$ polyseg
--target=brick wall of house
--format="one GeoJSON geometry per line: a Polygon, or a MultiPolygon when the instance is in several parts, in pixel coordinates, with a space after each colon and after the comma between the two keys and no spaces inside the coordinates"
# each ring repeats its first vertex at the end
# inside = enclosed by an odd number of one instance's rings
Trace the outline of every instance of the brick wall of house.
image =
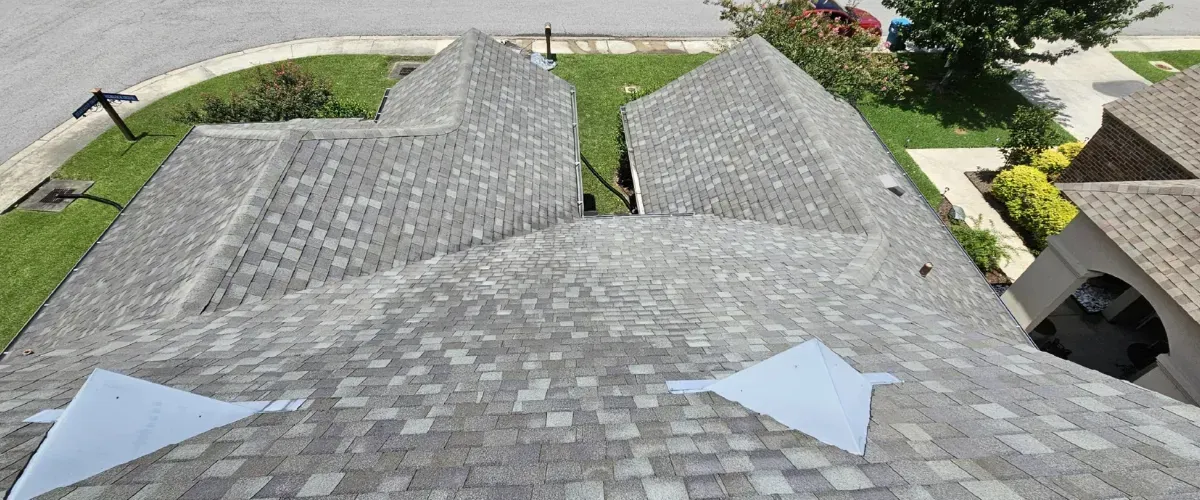
{"type": "Polygon", "coordinates": [[[1067,169],[1058,178],[1058,183],[1079,182],[1101,182],[1147,180],[1191,179],[1195,176],[1119,120],[1105,110],[1101,128],[1067,169]]]}

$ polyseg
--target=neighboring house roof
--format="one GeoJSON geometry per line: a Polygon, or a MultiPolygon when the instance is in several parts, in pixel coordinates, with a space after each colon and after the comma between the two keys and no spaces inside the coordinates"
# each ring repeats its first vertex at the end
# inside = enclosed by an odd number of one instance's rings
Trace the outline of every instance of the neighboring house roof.
{"type": "MultiPolygon", "coordinates": [[[[376,272],[196,316],[142,318],[24,356],[5,357],[0,369],[0,484],[11,485],[50,426],[20,422],[37,411],[65,405],[96,366],[230,402],[307,398],[299,411],[256,415],[163,449],[53,494],[116,498],[273,498],[303,496],[338,498],[633,498],[664,499],[795,495],[825,498],[1103,498],[1124,496],[1181,498],[1198,493],[1200,410],[1033,349],[1022,340],[1014,321],[980,293],[988,289],[915,191],[897,198],[870,176],[901,173],[857,118],[847,121],[846,162],[862,171],[843,191],[869,207],[858,216],[865,231],[837,231],[713,214],[582,218],[376,272]],[[865,457],[851,455],[710,394],[668,394],[664,382],[722,377],[815,337],[863,372],[891,372],[905,382],[875,389],[865,457]],[[927,279],[915,279],[919,263],[932,256],[937,266],[927,279]],[[967,315],[951,299],[980,308],[967,315]]],[[[458,194],[472,197],[483,184],[469,184],[458,194]]],[[[504,134],[502,143],[543,135],[504,134]]],[[[555,187],[575,197],[577,187],[563,183],[555,187]]],[[[736,50],[716,58],[755,57],[736,50]]]]}
{"type": "Polygon", "coordinates": [[[1024,338],[976,270],[904,175],[858,112],[849,104],[836,98],[762,38],[755,35],[656,92],[626,105],[624,114],[632,167],[638,175],[642,202],[648,213],[705,213],[843,234],[841,254],[856,256],[853,262],[833,277],[870,285],[874,289],[909,297],[914,307],[933,308],[949,316],[967,318],[973,327],[1007,339],[1024,338]],[[882,177],[909,190],[903,197],[889,192],[882,177]],[[934,263],[934,271],[925,278],[916,273],[926,262],[934,263]]]}
{"type": "Polygon", "coordinates": [[[1060,189],[1113,241],[1152,279],[1158,284],[1186,311],[1196,320],[1200,322],[1200,180],[1165,180],[1161,181],[1145,181],[1061,184],[1060,189]]]}
{"type": "Polygon", "coordinates": [[[532,65],[493,40],[473,30],[394,86],[377,122],[358,120],[298,120],[287,123],[196,127],[169,158],[132,205],[20,338],[19,346],[43,347],[140,318],[199,314],[367,274],[549,226],[579,216],[573,90],[566,82],[532,65]]]}
{"type": "Polygon", "coordinates": [[[1169,78],[1105,105],[1105,110],[1135,131],[1142,137],[1196,176],[1200,177],[1200,141],[1195,132],[1200,129],[1200,66],[1195,66],[1169,78]]]}

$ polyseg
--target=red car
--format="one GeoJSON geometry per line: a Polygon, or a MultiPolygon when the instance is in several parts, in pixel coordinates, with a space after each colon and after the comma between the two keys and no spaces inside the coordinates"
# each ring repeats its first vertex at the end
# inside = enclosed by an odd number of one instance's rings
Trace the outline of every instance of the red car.
{"type": "MultiPolygon", "coordinates": [[[[867,11],[855,7],[845,8],[833,0],[807,0],[808,8],[804,9],[803,16],[823,15],[848,27],[855,26],[877,36],[882,34],[882,25],[880,21],[867,11]]],[[[850,33],[844,32],[847,36],[850,33]]]]}

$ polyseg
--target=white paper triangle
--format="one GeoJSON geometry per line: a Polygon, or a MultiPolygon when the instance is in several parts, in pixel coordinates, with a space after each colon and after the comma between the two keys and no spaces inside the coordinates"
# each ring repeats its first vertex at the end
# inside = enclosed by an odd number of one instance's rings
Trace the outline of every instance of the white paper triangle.
{"type": "Polygon", "coordinates": [[[254,409],[205,397],[97,368],[87,379],[77,394],[59,416],[10,492],[9,498],[16,500],[30,499],[59,487],[69,485],[160,449],[254,414],[254,409]]]}
{"type": "Polygon", "coordinates": [[[894,376],[879,373],[861,374],[818,340],[814,339],[787,350],[719,381],[667,381],[668,390],[674,393],[711,391],[756,412],[768,415],[787,427],[807,434],[821,441],[858,455],[864,455],[869,421],[872,386],[900,382],[894,376]]]}

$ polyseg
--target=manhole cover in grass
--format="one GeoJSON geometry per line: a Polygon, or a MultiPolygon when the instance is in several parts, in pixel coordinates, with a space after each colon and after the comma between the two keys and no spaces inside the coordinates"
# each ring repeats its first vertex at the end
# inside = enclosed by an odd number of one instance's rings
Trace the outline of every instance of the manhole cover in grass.
{"type": "Polygon", "coordinates": [[[641,91],[641,87],[636,85],[626,85],[621,89],[627,94],[635,94],[641,91]]]}
{"type": "Polygon", "coordinates": [[[1176,73],[1180,71],[1168,62],[1162,61],[1149,61],[1149,65],[1150,64],[1158,69],[1169,72],[1176,73]]]}
{"type": "Polygon", "coordinates": [[[82,193],[92,186],[92,181],[57,179],[52,179],[46,182],[17,206],[18,209],[48,212],[60,212],[73,202],[75,198],[64,198],[59,196],[82,193]]]}

